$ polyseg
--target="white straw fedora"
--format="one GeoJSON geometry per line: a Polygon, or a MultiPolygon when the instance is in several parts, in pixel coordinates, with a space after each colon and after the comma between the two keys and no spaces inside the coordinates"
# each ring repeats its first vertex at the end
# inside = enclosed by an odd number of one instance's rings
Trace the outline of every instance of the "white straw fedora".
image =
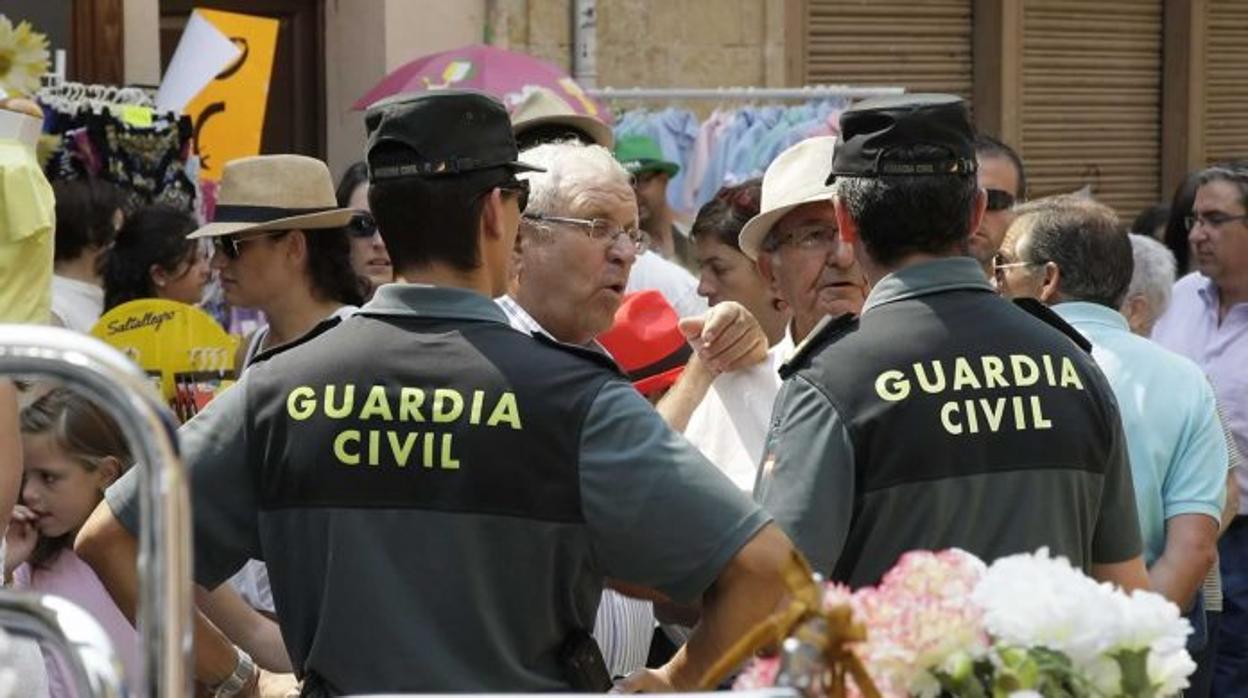
{"type": "Polygon", "coordinates": [[[615,144],[611,128],[601,121],[591,116],[578,114],[569,103],[549,88],[538,86],[532,86],[526,88],[521,100],[511,109],[511,119],[514,133],[519,137],[523,131],[547,124],[557,124],[566,125],[585,133],[597,144],[611,150],[615,144]]]}
{"type": "Polygon", "coordinates": [[[804,204],[830,200],[834,187],[825,183],[832,168],[832,159],[836,136],[822,136],[801,141],[781,153],[766,169],[762,183],[760,213],[749,220],[742,229],[738,239],[739,248],[751,259],[757,259],[761,244],[775,223],[795,208],[804,204]]]}
{"type": "Polygon", "coordinates": [[[212,237],[240,233],[278,230],[335,228],[347,225],[357,211],[338,207],[331,175],[325,163],[317,159],[300,155],[282,154],[241,158],[225,163],[218,193],[213,222],[189,234],[188,238],[212,237]]]}

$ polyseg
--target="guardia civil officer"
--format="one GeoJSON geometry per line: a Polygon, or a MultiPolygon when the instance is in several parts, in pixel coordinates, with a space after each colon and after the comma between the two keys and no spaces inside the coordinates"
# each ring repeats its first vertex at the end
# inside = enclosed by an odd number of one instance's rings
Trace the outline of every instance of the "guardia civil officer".
{"type": "MultiPolygon", "coordinates": [[[[638,678],[646,687],[687,687],[746,629],[773,609],[781,594],[780,572],[793,548],[761,511],[665,424],[609,361],[594,353],[517,333],[490,298],[503,294],[527,188],[515,176],[523,170],[503,106],[478,92],[442,91],[395,98],[375,105],[366,114],[371,207],[398,273],[409,282],[383,286],[356,317],[261,362],[189,424],[179,436],[192,481],[196,581],[215,587],[251,558],[267,561],[282,630],[306,695],[406,692],[567,690],[578,682],[575,664],[594,648],[588,633],[607,576],[687,602],[704,597],[704,622],[685,650],[662,670],[638,678]]],[[[137,520],[134,478],[113,489],[79,538],[79,548],[112,590],[126,588],[117,550],[132,549],[137,520]]]]}
{"type": "Polygon", "coordinates": [[[782,368],[783,384],[765,449],[756,495],[821,573],[856,587],[875,583],[908,550],[959,547],[988,560],[1045,546],[1096,577],[1133,588],[1147,586],[1129,468],[1118,412],[1108,385],[1089,354],[1062,331],[996,295],[967,247],[985,209],[985,194],[977,188],[973,135],[964,103],[947,95],[910,95],[864,102],[841,115],[841,132],[829,167],[841,244],[850,245],[872,287],[859,317],[826,318],[782,368]]]}

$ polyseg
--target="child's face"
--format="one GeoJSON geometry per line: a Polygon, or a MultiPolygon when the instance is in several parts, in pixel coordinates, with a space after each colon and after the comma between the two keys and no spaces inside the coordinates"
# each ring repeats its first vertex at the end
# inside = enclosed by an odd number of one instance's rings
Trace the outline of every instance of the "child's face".
{"type": "Polygon", "coordinates": [[[98,504],[104,490],[112,476],[110,467],[99,467],[92,472],[83,464],[64,453],[56,444],[51,434],[23,435],[24,477],[22,492],[22,502],[39,516],[36,525],[41,536],[52,538],[76,531],[98,504]]]}

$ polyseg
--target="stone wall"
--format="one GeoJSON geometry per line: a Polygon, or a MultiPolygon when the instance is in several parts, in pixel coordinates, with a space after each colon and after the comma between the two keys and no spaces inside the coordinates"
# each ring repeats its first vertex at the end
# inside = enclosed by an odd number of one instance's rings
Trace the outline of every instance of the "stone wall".
{"type": "MultiPolygon", "coordinates": [[[[677,87],[786,86],[784,23],[785,0],[597,0],[597,81],[599,87],[677,87]]],[[[549,60],[570,70],[572,0],[493,0],[495,43],[549,60]]]]}

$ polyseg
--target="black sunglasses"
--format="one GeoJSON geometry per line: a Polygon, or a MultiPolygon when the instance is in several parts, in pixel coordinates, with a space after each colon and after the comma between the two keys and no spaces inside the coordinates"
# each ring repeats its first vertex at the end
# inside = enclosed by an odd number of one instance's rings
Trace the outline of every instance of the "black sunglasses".
{"type": "Polygon", "coordinates": [[[1000,211],[1012,208],[1015,204],[1015,196],[1009,192],[997,189],[986,189],[987,201],[987,211],[1000,211]]]}
{"type": "Polygon", "coordinates": [[[515,180],[495,186],[500,190],[518,195],[519,210],[522,212],[527,208],[530,194],[530,183],[526,180],[515,180]]]}
{"type": "Polygon", "coordinates": [[[361,238],[365,238],[372,237],[377,231],[377,226],[374,218],[370,213],[363,211],[359,211],[353,216],[345,227],[346,232],[352,237],[361,238]]]}
{"type": "Polygon", "coordinates": [[[215,250],[220,252],[226,257],[231,260],[238,259],[241,253],[240,246],[245,243],[265,238],[282,236],[290,232],[289,230],[279,230],[262,234],[243,237],[236,235],[223,235],[212,238],[215,250]]]}

